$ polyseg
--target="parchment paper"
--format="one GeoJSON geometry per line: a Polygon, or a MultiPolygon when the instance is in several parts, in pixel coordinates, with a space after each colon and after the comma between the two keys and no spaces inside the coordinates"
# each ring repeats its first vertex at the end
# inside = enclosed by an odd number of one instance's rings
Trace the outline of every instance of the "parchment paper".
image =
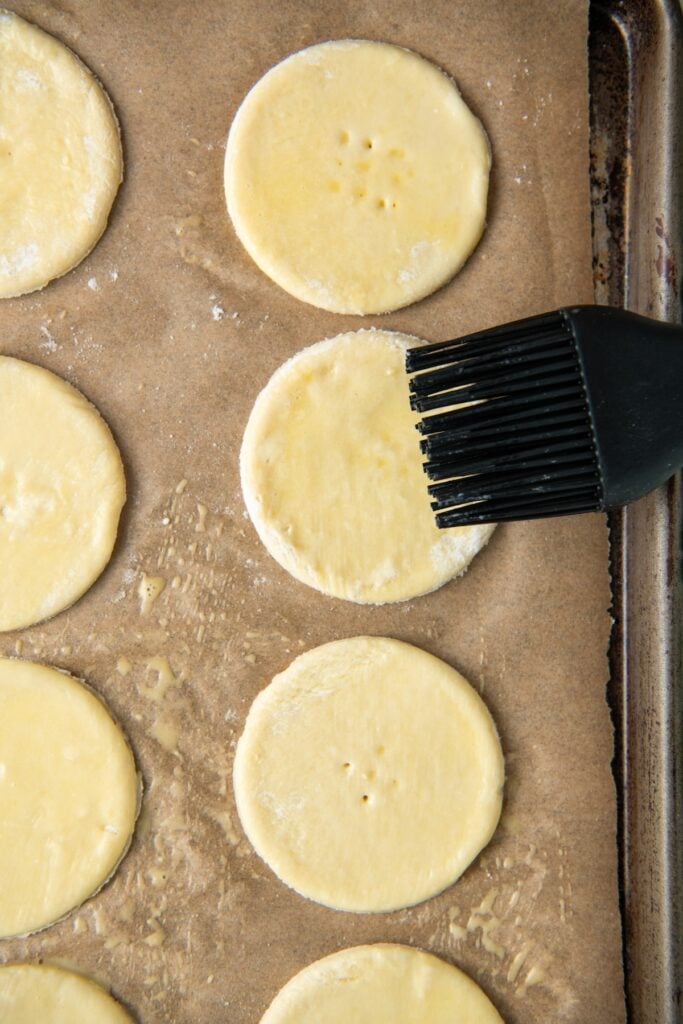
{"type": "Polygon", "coordinates": [[[393,607],[359,607],[324,597],[289,578],[266,554],[245,514],[238,483],[238,449],[252,401],[275,368],[300,347],[342,331],[375,324],[439,340],[567,303],[591,301],[585,0],[508,0],[325,2],[57,2],[9,0],[9,6],[69,43],[103,81],[121,118],[127,175],[105,236],[85,263],[42,293],[0,304],[0,351],[46,365],[76,385],[97,405],[113,429],[125,457],[129,498],[112,564],[76,607],[44,625],[0,637],[0,653],[51,662],[87,679],[126,727],[145,781],[144,811],[132,848],[112,882],[83,908],[34,938],[0,942],[0,961],[41,958],[67,963],[106,982],[142,1024],[255,1024],[281,985],[310,961],[348,945],[369,941],[413,942],[466,969],[489,994],[509,1024],[623,1022],[611,728],[604,696],[609,625],[606,527],[600,516],[501,527],[466,575],[433,595],[393,607]],[[250,850],[236,818],[231,785],[232,752],[253,696],[300,651],[335,638],[363,633],[391,635],[414,643],[453,663],[478,687],[498,723],[508,761],[503,820],[490,846],[453,888],[417,908],[388,915],[354,916],[322,908],[287,890],[250,850]],[[382,39],[413,48],[449,71],[490,134],[494,159],[488,230],[466,268],[437,295],[381,319],[337,316],[300,304],[264,277],[242,250],[226,217],[222,192],[224,141],[233,114],[248,88],[279,58],[316,41],[348,36],[382,39]]]}

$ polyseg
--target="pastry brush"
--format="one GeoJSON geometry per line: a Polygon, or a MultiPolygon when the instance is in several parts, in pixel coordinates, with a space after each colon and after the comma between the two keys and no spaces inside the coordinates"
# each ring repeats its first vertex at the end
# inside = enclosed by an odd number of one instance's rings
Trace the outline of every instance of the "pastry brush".
{"type": "Polygon", "coordinates": [[[439,528],[608,510],[629,503],[666,481],[683,463],[683,328],[610,307],[576,306],[521,320],[455,340],[409,349],[406,361],[413,409],[424,416],[418,424],[432,504],[439,528]]]}

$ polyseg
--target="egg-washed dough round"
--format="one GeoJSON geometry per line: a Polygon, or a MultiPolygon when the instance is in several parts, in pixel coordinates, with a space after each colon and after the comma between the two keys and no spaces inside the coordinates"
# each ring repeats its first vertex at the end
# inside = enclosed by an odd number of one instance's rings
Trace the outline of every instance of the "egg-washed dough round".
{"type": "Polygon", "coordinates": [[[132,1019],[122,1006],[96,983],[81,975],[55,966],[21,963],[0,966],[0,1020],[8,1024],[98,1024],[133,1024],[132,1019]]]}
{"type": "Polygon", "coordinates": [[[0,632],[22,628],[51,616],[75,602],[99,576],[109,560],[115,542],[119,518],[126,494],[123,465],[111,432],[95,408],[77,390],[50,371],[20,360],[0,355],[0,632]]]}
{"type": "Polygon", "coordinates": [[[397,1024],[503,1024],[502,1019],[486,995],[467,974],[421,949],[395,944],[376,944],[347,948],[315,962],[302,970],[281,989],[262,1018],[261,1024],[397,1024]]]}
{"type": "Polygon", "coordinates": [[[435,291],[460,269],[483,233],[491,157],[486,133],[459,95],[456,84],[437,67],[414,52],[389,44],[362,40],[344,40],[319,44],[294,54],[271,69],[247,94],[229,131],[225,165],[225,187],[228,210],[240,240],[257,265],[275,282],[298,299],[333,312],[358,314],[381,313],[402,307],[435,291]]]}
{"type": "Polygon", "coordinates": [[[257,399],[246,428],[240,457],[242,488],[249,515],[268,552],[294,577],[328,595],[360,603],[385,603],[405,600],[434,590],[463,572],[494,531],[491,524],[438,530],[431,508],[415,424],[419,418],[410,408],[407,379],[404,367],[406,348],[421,343],[414,337],[383,331],[360,331],[336,336],[302,350],[278,369],[257,399]]]}
{"type": "Polygon", "coordinates": [[[0,298],[21,295],[41,288],[74,267],[88,254],[103,233],[122,177],[122,153],[117,120],[110,102],[96,78],[63,43],[17,15],[0,8],[0,298]]]}
{"type": "Polygon", "coordinates": [[[0,659],[0,937],[29,934],[58,920],[97,891],[115,869],[130,844],[138,809],[139,783],[133,756],[122,732],[100,700],[84,684],[53,668],[21,660],[0,659]]]}
{"type": "Polygon", "coordinates": [[[492,837],[501,813],[505,765],[495,725],[480,696],[459,673],[439,659],[411,645],[388,638],[363,636],[330,642],[298,657],[255,698],[237,747],[234,769],[234,786],[239,817],[252,846],[283,882],[304,896],[336,909],[357,912],[383,912],[414,905],[442,891],[459,877],[492,837]]]}

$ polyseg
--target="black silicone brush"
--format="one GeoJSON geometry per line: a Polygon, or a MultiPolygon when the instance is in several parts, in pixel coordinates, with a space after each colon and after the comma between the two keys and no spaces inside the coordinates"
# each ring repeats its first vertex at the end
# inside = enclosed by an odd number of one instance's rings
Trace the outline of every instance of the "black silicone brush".
{"type": "Polygon", "coordinates": [[[683,465],[683,329],[610,307],[576,306],[522,320],[455,340],[411,349],[407,354],[412,408],[425,415],[418,426],[437,526],[444,527],[606,510],[626,504],[660,485],[683,465]]]}

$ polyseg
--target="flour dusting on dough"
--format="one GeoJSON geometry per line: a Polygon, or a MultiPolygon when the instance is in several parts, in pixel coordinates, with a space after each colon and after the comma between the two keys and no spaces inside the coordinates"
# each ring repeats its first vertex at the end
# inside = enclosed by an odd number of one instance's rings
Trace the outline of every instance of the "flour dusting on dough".
{"type": "Polygon", "coordinates": [[[34,268],[38,260],[39,252],[37,244],[31,243],[19,247],[8,257],[0,253],[0,275],[5,275],[14,276],[34,268]]]}

